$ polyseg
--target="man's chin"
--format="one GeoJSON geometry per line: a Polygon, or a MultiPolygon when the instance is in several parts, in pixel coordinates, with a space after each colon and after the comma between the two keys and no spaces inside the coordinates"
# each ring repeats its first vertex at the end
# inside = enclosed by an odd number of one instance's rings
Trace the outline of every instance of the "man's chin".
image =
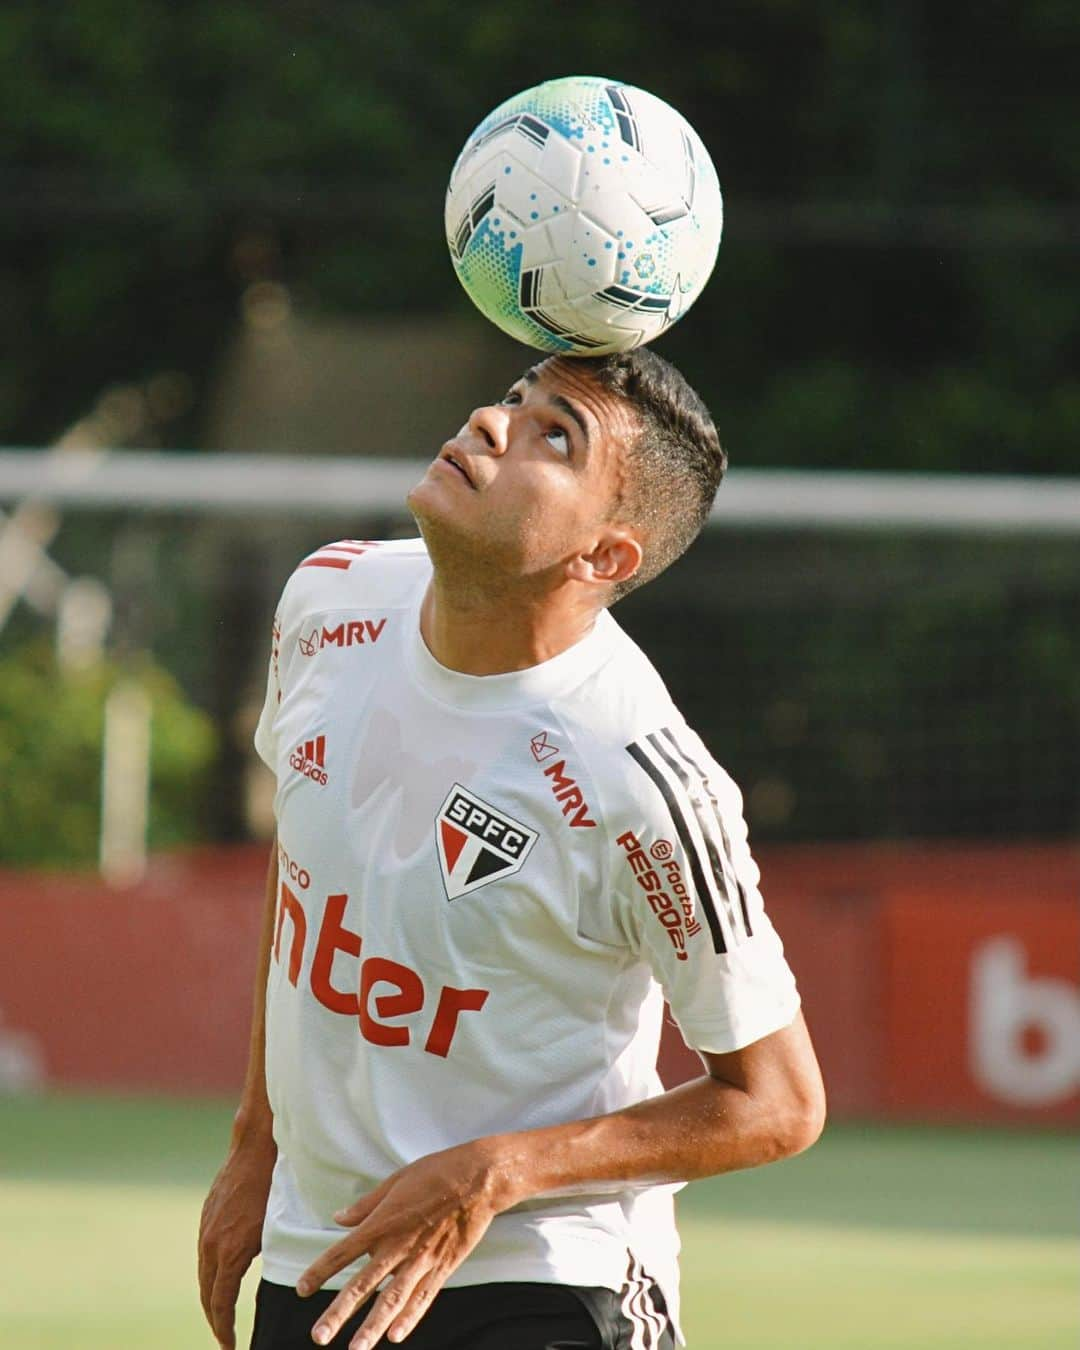
{"type": "Polygon", "coordinates": [[[408,493],[405,500],[410,510],[418,519],[432,517],[442,521],[449,520],[459,513],[446,490],[447,485],[439,480],[430,469],[425,475],[408,493]]]}
{"type": "Polygon", "coordinates": [[[454,485],[444,482],[430,471],[407,493],[406,504],[426,538],[432,532],[444,538],[469,539],[475,532],[475,524],[470,526],[467,509],[462,509],[466,504],[459,493],[455,496],[449,489],[454,485]]]}

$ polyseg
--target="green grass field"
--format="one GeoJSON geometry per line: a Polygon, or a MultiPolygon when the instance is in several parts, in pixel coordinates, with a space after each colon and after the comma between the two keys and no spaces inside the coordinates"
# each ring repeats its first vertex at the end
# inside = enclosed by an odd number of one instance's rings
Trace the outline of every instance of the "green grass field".
{"type": "MultiPolygon", "coordinates": [[[[691,1350],[1022,1350],[1075,1350],[1080,1343],[1077,1234],[1080,1172],[1075,1141],[1060,1135],[833,1126],[810,1154],[772,1168],[696,1184],[683,1197],[685,1328],[691,1350]]],[[[194,1244],[200,1201],[224,1147],[231,1112],[223,1105],[95,1098],[0,1099],[0,1345],[25,1350],[174,1350],[213,1346],[195,1295],[194,1244]]],[[[246,1346],[251,1281],[238,1324],[246,1346]]]]}

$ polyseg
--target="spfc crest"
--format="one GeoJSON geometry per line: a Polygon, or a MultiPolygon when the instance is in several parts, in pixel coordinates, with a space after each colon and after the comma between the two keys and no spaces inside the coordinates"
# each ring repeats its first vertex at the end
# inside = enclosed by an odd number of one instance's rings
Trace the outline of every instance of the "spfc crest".
{"type": "Polygon", "coordinates": [[[520,870],[538,837],[537,833],[480,798],[460,785],[455,783],[436,817],[436,846],[447,896],[450,901],[493,881],[504,879],[520,870]]]}

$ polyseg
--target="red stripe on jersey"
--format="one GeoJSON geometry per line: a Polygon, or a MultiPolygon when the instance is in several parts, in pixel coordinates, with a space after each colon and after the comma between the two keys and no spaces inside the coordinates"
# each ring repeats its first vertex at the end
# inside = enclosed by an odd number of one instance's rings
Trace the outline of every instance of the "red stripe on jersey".
{"type": "Polygon", "coordinates": [[[452,872],[455,865],[467,840],[466,834],[450,825],[445,821],[439,821],[440,825],[444,852],[446,858],[447,870],[452,872]]]}
{"type": "Polygon", "coordinates": [[[351,564],[353,557],[363,556],[372,547],[377,545],[378,541],[357,540],[343,540],[322,547],[314,554],[299,564],[300,567],[314,566],[335,568],[341,570],[347,570],[351,564]],[[351,557],[337,557],[338,554],[347,554],[351,557]]]}

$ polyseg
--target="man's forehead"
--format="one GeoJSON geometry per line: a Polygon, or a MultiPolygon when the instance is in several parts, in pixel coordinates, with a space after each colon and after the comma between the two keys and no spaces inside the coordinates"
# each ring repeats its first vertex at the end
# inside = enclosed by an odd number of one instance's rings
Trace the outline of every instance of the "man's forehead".
{"type": "Polygon", "coordinates": [[[600,390],[600,385],[587,371],[573,362],[556,355],[547,357],[527,369],[522,378],[530,385],[538,383],[572,386],[600,390]]]}
{"type": "Polygon", "coordinates": [[[521,379],[530,386],[541,384],[545,387],[567,390],[572,387],[579,389],[600,392],[600,385],[581,370],[574,370],[570,364],[556,357],[547,357],[525,370],[521,379]]]}
{"type": "Polygon", "coordinates": [[[573,361],[554,355],[525,370],[521,378],[529,386],[539,385],[547,392],[561,395],[587,410],[606,431],[623,432],[633,420],[631,408],[621,396],[605,388],[589,371],[573,361]]]}

